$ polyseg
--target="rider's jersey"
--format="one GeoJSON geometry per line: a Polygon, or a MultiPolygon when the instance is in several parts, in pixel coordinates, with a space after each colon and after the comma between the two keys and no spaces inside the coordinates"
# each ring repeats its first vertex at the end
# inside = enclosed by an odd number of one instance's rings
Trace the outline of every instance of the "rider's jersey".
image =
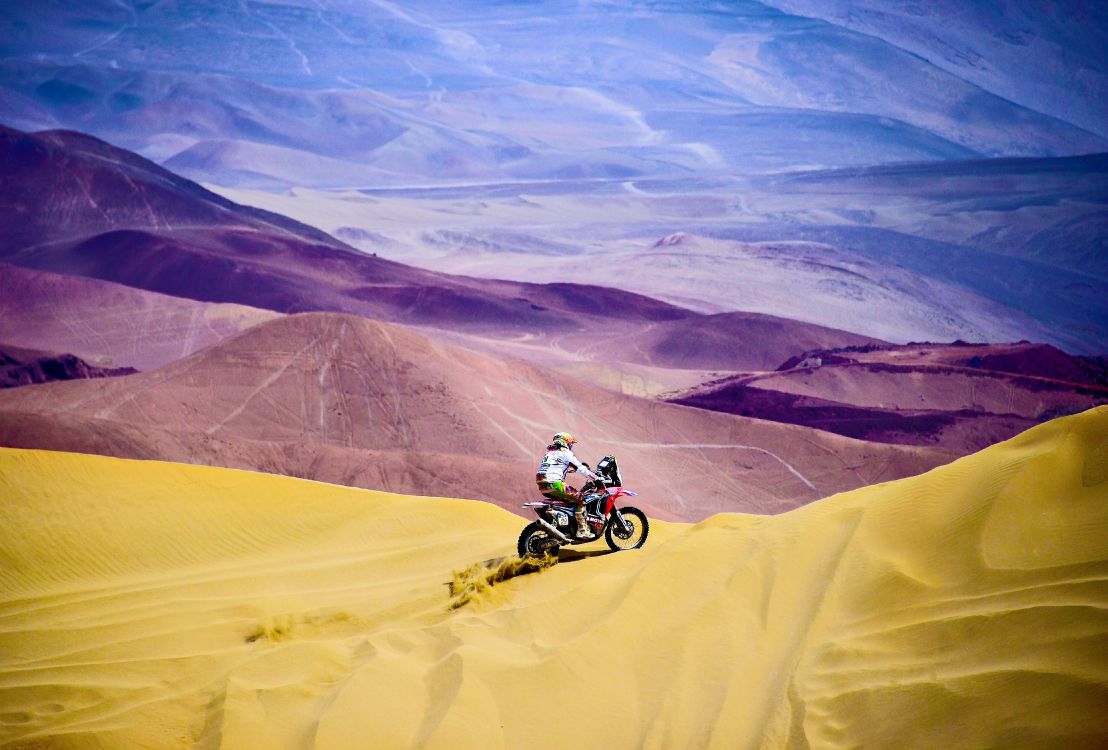
{"type": "Polygon", "coordinates": [[[543,458],[536,475],[537,480],[549,482],[563,482],[571,465],[591,479],[595,479],[596,475],[583,465],[569,448],[560,448],[548,451],[543,458]]]}

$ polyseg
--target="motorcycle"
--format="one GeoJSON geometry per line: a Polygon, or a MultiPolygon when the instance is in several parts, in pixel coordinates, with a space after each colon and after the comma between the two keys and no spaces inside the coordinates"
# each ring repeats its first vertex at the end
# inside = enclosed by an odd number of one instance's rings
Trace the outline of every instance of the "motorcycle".
{"type": "Polygon", "coordinates": [[[523,529],[518,540],[517,550],[520,558],[556,555],[561,546],[587,543],[599,539],[602,534],[613,551],[637,549],[645,543],[649,530],[649,521],[642,511],[632,506],[617,507],[615,501],[625,496],[637,496],[636,492],[624,488],[615,457],[608,454],[599,462],[594,472],[601,479],[587,482],[580,491],[585,500],[586,523],[589,532],[587,536],[578,536],[573,503],[550,499],[524,503],[522,507],[533,509],[538,518],[523,529]]]}

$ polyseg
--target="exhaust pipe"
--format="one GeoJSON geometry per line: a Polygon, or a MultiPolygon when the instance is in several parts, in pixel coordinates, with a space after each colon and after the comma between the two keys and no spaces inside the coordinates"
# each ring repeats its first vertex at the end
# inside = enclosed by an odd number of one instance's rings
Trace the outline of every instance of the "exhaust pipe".
{"type": "Polygon", "coordinates": [[[561,532],[555,527],[544,519],[539,516],[538,522],[541,526],[555,537],[564,543],[570,544],[574,541],[561,532]]]}

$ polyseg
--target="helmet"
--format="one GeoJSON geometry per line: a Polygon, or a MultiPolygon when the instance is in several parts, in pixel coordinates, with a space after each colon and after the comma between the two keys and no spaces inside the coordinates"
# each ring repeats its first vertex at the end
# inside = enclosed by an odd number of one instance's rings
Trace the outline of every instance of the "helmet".
{"type": "Polygon", "coordinates": [[[553,436],[551,444],[552,446],[556,446],[570,448],[578,441],[569,432],[558,432],[553,436]]]}

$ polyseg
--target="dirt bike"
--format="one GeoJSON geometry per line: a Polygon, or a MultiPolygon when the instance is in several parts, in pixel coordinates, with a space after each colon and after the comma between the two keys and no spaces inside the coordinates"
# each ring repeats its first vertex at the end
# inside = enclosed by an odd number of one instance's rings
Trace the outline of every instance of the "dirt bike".
{"type": "Polygon", "coordinates": [[[573,503],[564,501],[548,499],[541,501],[524,503],[522,507],[533,509],[538,518],[523,529],[518,540],[517,549],[520,558],[556,555],[561,546],[592,542],[603,536],[613,551],[636,549],[645,543],[649,530],[648,519],[642,511],[631,506],[617,507],[616,500],[625,496],[636,496],[635,492],[624,488],[614,456],[608,455],[599,462],[594,472],[601,479],[587,482],[580,491],[585,501],[587,536],[578,536],[573,503]]]}

